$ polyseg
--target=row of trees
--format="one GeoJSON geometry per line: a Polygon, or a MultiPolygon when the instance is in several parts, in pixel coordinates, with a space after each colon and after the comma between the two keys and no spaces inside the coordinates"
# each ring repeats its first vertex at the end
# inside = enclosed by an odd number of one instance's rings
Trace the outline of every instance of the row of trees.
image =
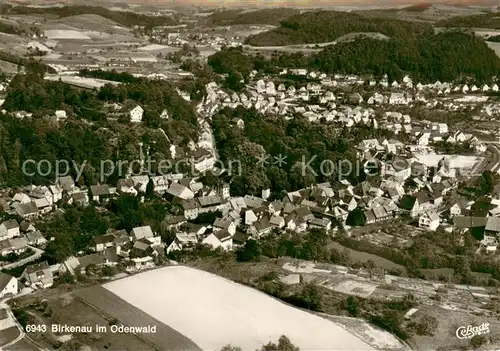
{"type": "Polygon", "coordinates": [[[79,71],[79,76],[85,77],[96,78],[106,80],[114,81],[124,83],[130,83],[138,81],[133,75],[127,72],[118,72],[114,69],[110,71],[100,69],[96,70],[83,69],[79,71]]]}

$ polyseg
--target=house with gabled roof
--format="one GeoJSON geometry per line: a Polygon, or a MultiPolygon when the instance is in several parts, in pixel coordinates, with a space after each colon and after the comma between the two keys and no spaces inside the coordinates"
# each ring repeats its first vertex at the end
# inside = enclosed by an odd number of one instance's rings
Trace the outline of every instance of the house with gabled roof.
{"type": "Polygon", "coordinates": [[[46,260],[40,263],[27,266],[24,270],[20,278],[20,279],[25,280],[30,287],[39,288],[48,288],[52,286],[54,281],[52,271],[46,260]]]}
{"type": "Polygon", "coordinates": [[[38,209],[35,203],[35,202],[32,201],[28,203],[23,203],[18,205],[15,210],[18,215],[25,219],[30,219],[34,218],[38,216],[38,209]]]}
{"type": "Polygon", "coordinates": [[[403,196],[399,202],[399,206],[401,210],[407,212],[410,216],[410,217],[414,218],[418,217],[418,216],[420,212],[420,206],[417,197],[410,195],[403,195],[403,196]]]}
{"type": "Polygon", "coordinates": [[[57,178],[56,183],[57,185],[65,191],[70,192],[74,189],[75,185],[75,183],[72,177],[68,175],[69,176],[65,176],[57,178]]]}
{"type": "Polygon", "coordinates": [[[185,200],[194,198],[194,193],[187,187],[181,184],[176,182],[172,182],[166,192],[167,196],[171,199],[173,199],[177,198],[185,200]]]}
{"type": "Polygon", "coordinates": [[[106,184],[99,184],[97,185],[91,185],[90,187],[90,191],[92,198],[93,201],[99,202],[103,202],[111,198],[113,194],[110,189],[110,187],[106,184]]]}
{"type": "Polygon", "coordinates": [[[439,216],[436,212],[430,211],[428,211],[419,216],[419,227],[427,230],[434,231],[439,227],[439,216]]]}
{"type": "Polygon", "coordinates": [[[218,231],[214,231],[202,240],[202,244],[209,245],[214,249],[221,248],[225,250],[231,250],[233,245],[233,240],[232,235],[226,230],[222,230],[218,231]]]}
{"type": "Polygon", "coordinates": [[[2,272],[0,272],[0,298],[4,298],[9,297],[16,295],[19,291],[19,284],[18,279],[14,277],[2,272]]]}
{"type": "Polygon", "coordinates": [[[27,244],[33,246],[39,246],[43,245],[47,242],[46,238],[42,235],[40,231],[36,230],[34,231],[30,231],[25,233],[25,237],[27,241],[27,244]]]}
{"type": "Polygon", "coordinates": [[[236,224],[231,220],[226,218],[222,219],[221,218],[217,218],[214,222],[213,224],[213,228],[214,232],[224,230],[228,231],[233,236],[236,231],[236,224]]]}
{"type": "Polygon", "coordinates": [[[18,237],[20,234],[20,227],[18,222],[14,219],[10,219],[10,220],[5,221],[1,224],[0,225],[0,238],[3,239],[7,239],[15,237],[18,237]]]}

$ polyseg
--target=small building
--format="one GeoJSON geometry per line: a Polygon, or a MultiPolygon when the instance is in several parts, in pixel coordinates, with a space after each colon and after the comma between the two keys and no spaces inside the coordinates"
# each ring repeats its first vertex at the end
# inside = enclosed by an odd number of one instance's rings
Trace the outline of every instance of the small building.
{"type": "Polygon", "coordinates": [[[438,214],[434,212],[429,211],[424,213],[419,217],[419,227],[428,230],[435,231],[439,226],[439,216],[438,214]]]}
{"type": "Polygon", "coordinates": [[[36,288],[48,288],[52,286],[54,280],[52,271],[46,260],[44,262],[26,267],[21,276],[21,279],[25,279],[29,287],[36,288]]]}
{"type": "Polygon", "coordinates": [[[137,106],[129,112],[130,117],[130,121],[133,123],[138,123],[142,121],[144,110],[140,105],[137,106]]]}
{"type": "Polygon", "coordinates": [[[0,298],[4,299],[2,298],[13,296],[17,294],[19,290],[19,284],[17,278],[11,276],[7,274],[0,272],[0,298]]]}

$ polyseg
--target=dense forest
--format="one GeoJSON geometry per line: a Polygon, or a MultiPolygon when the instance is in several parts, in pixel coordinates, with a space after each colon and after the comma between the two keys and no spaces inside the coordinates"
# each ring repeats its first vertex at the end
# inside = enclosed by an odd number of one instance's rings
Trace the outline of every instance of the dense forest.
{"type": "Polygon", "coordinates": [[[184,129],[186,137],[194,137],[189,131],[196,125],[196,114],[192,106],[179,95],[173,85],[166,81],[156,80],[140,79],[127,84],[121,84],[117,86],[106,85],[98,91],[92,90],[79,89],[58,81],[45,81],[41,75],[32,74],[30,75],[18,75],[12,81],[7,92],[7,96],[3,107],[8,111],[17,111],[22,110],[42,115],[47,114],[59,109],[64,109],[78,116],[88,119],[102,119],[106,117],[99,113],[104,102],[114,102],[134,104],[140,104],[145,110],[144,120],[148,125],[155,126],[162,122],[159,117],[163,110],[167,109],[178,131],[184,129]]]}
{"type": "Polygon", "coordinates": [[[286,45],[331,42],[344,35],[351,33],[362,33],[373,32],[380,33],[392,38],[410,39],[433,33],[433,29],[430,25],[393,19],[381,18],[367,18],[361,15],[347,12],[325,11],[318,11],[316,12],[307,12],[281,21],[281,26],[275,29],[249,37],[246,44],[257,46],[277,46],[286,45]]]}
{"type": "MultiPolygon", "coordinates": [[[[55,160],[74,160],[77,164],[88,161],[88,168],[84,173],[84,178],[93,184],[98,181],[95,170],[99,168],[101,160],[110,159],[134,160],[138,157],[137,143],[145,137],[151,144],[151,157],[158,161],[170,158],[169,147],[172,143],[183,147],[191,140],[196,140],[197,136],[196,114],[191,104],[180,97],[173,86],[165,81],[150,81],[145,79],[116,87],[105,86],[98,91],[77,88],[58,81],[46,81],[39,74],[17,75],[9,85],[5,102],[3,106],[7,111],[18,111],[23,110],[34,114],[32,119],[19,119],[6,115],[1,115],[0,142],[0,181],[3,186],[14,186],[32,183],[45,184],[55,178],[53,172],[44,177],[29,177],[22,174],[22,165],[25,160],[30,159],[38,160],[45,159],[54,164],[55,160]],[[104,106],[105,102],[118,102],[123,103],[126,120],[128,109],[139,104],[145,109],[142,125],[135,126],[107,120],[104,106]],[[70,118],[64,124],[58,124],[51,116],[59,109],[65,110],[70,118]],[[162,121],[159,117],[164,108],[168,110],[170,119],[162,121]],[[80,119],[95,122],[90,124],[80,119]],[[162,127],[161,132],[155,127],[162,127]]],[[[113,175],[110,183],[116,182],[116,176],[113,175]]]]}
{"type": "Polygon", "coordinates": [[[308,56],[300,53],[290,54],[275,54],[268,58],[258,55],[254,56],[247,54],[240,48],[231,48],[225,49],[209,57],[208,63],[216,73],[242,77],[246,79],[250,71],[255,70],[267,73],[276,73],[279,69],[297,67],[317,69],[327,73],[371,74],[377,77],[387,74],[393,79],[399,80],[405,75],[409,75],[416,80],[423,82],[466,80],[472,78],[479,82],[485,81],[489,82],[491,78],[500,74],[500,60],[482,39],[466,33],[455,31],[451,31],[408,39],[397,39],[381,40],[365,37],[328,46],[316,55],[308,56]]]}
{"type": "Polygon", "coordinates": [[[458,16],[443,20],[436,23],[436,27],[449,27],[472,28],[481,28],[496,29],[500,29],[500,18],[498,14],[492,12],[479,15],[465,16],[458,16]]]}
{"type": "MultiPolygon", "coordinates": [[[[349,172],[345,163],[355,164],[355,154],[350,146],[364,139],[384,136],[391,137],[391,133],[383,130],[377,130],[367,127],[344,129],[338,132],[326,125],[310,123],[306,118],[298,115],[290,120],[262,115],[254,109],[247,110],[242,107],[233,110],[226,108],[213,117],[213,126],[219,154],[225,165],[229,165],[231,161],[240,160],[242,174],[233,174],[231,185],[231,194],[238,196],[249,194],[260,195],[262,189],[269,188],[279,197],[283,190],[297,190],[318,182],[327,181],[338,182],[340,173],[347,174],[346,178],[355,183],[363,179],[364,175],[355,171],[349,172]],[[235,118],[241,118],[245,124],[245,129],[234,128],[231,121],[235,118]],[[286,158],[280,166],[276,159],[281,155],[286,158]],[[330,160],[331,164],[324,163],[321,169],[321,165],[324,160],[330,160]],[[258,161],[263,159],[267,159],[267,164],[258,161]]],[[[233,168],[233,173],[237,173],[233,168]]]]}
{"type": "Polygon", "coordinates": [[[61,18],[78,15],[91,14],[98,15],[116,22],[124,26],[129,27],[136,25],[143,26],[175,25],[179,22],[174,18],[167,16],[150,16],[130,11],[113,11],[103,7],[95,6],[65,6],[59,7],[55,6],[51,7],[40,7],[14,6],[10,7],[6,6],[2,7],[2,14],[29,15],[51,15],[61,18]]]}
{"type": "Polygon", "coordinates": [[[279,25],[281,21],[300,13],[300,11],[296,9],[286,8],[273,8],[271,9],[264,9],[252,11],[231,10],[227,10],[215,12],[206,19],[205,25],[210,26],[241,25],[258,24],[279,25]]]}
{"type": "Polygon", "coordinates": [[[367,38],[350,42],[345,42],[327,47],[313,58],[312,66],[329,73],[340,72],[356,74],[365,73],[373,74],[379,76],[385,72],[396,79],[400,79],[406,74],[410,74],[413,78],[423,81],[448,81],[468,77],[473,77],[480,81],[488,81],[500,73],[500,60],[482,39],[465,33],[455,32],[444,32],[439,34],[420,37],[413,40],[405,40],[393,39],[386,41],[367,38]]]}

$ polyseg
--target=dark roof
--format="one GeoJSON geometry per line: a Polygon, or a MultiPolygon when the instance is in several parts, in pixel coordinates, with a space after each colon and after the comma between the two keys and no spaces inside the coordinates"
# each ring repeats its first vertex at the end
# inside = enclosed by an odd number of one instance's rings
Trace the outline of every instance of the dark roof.
{"type": "Polygon", "coordinates": [[[115,238],[113,235],[109,234],[108,235],[96,236],[93,238],[93,242],[97,245],[98,244],[102,244],[109,243],[113,242],[115,238]]]}
{"type": "Polygon", "coordinates": [[[80,267],[85,269],[88,266],[92,264],[97,265],[105,263],[103,257],[99,254],[92,254],[81,257],[79,257],[78,260],[80,264],[80,267]]]}
{"type": "Polygon", "coordinates": [[[35,203],[33,201],[31,202],[17,205],[16,211],[19,215],[23,216],[27,215],[34,214],[38,213],[38,209],[35,203]]]}
{"type": "Polygon", "coordinates": [[[211,196],[207,196],[198,198],[198,200],[201,206],[203,207],[217,205],[221,203],[222,201],[221,197],[217,195],[213,195],[211,196]]]}
{"type": "Polygon", "coordinates": [[[479,227],[485,227],[488,219],[485,217],[460,216],[456,216],[453,218],[454,226],[458,229],[474,228],[479,227]]]}
{"type": "Polygon", "coordinates": [[[186,221],[186,218],[182,215],[178,215],[180,216],[167,216],[166,220],[167,224],[172,225],[182,223],[186,221]]]}
{"type": "Polygon", "coordinates": [[[399,203],[399,207],[406,210],[412,210],[414,206],[417,199],[416,197],[409,195],[404,195],[401,199],[399,203]]]}
{"type": "Polygon", "coordinates": [[[19,228],[19,224],[18,224],[17,220],[13,219],[9,220],[8,220],[2,223],[6,228],[6,229],[10,229],[19,228]]]}
{"type": "Polygon", "coordinates": [[[226,230],[221,230],[214,233],[214,235],[222,242],[231,239],[231,234],[226,230]]]}
{"type": "Polygon", "coordinates": [[[9,275],[2,272],[0,272],[0,291],[3,291],[4,289],[11,280],[13,277],[9,275]]]}
{"type": "Polygon", "coordinates": [[[111,194],[109,188],[110,187],[106,184],[101,184],[103,185],[93,185],[89,188],[91,188],[91,192],[93,196],[100,196],[109,195],[111,194]]]}
{"type": "Polygon", "coordinates": [[[45,261],[40,263],[31,265],[26,267],[25,270],[28,274],[34,273],[35,272],[44,270],[49,269],[49,266],[47,261],[45,261]]]}
{"type": "Polygon", "coordinates": [[[237,231],[233,236],[233,242],[239,244],[244,244],[251,236],[248,234],[237,231]]]}

